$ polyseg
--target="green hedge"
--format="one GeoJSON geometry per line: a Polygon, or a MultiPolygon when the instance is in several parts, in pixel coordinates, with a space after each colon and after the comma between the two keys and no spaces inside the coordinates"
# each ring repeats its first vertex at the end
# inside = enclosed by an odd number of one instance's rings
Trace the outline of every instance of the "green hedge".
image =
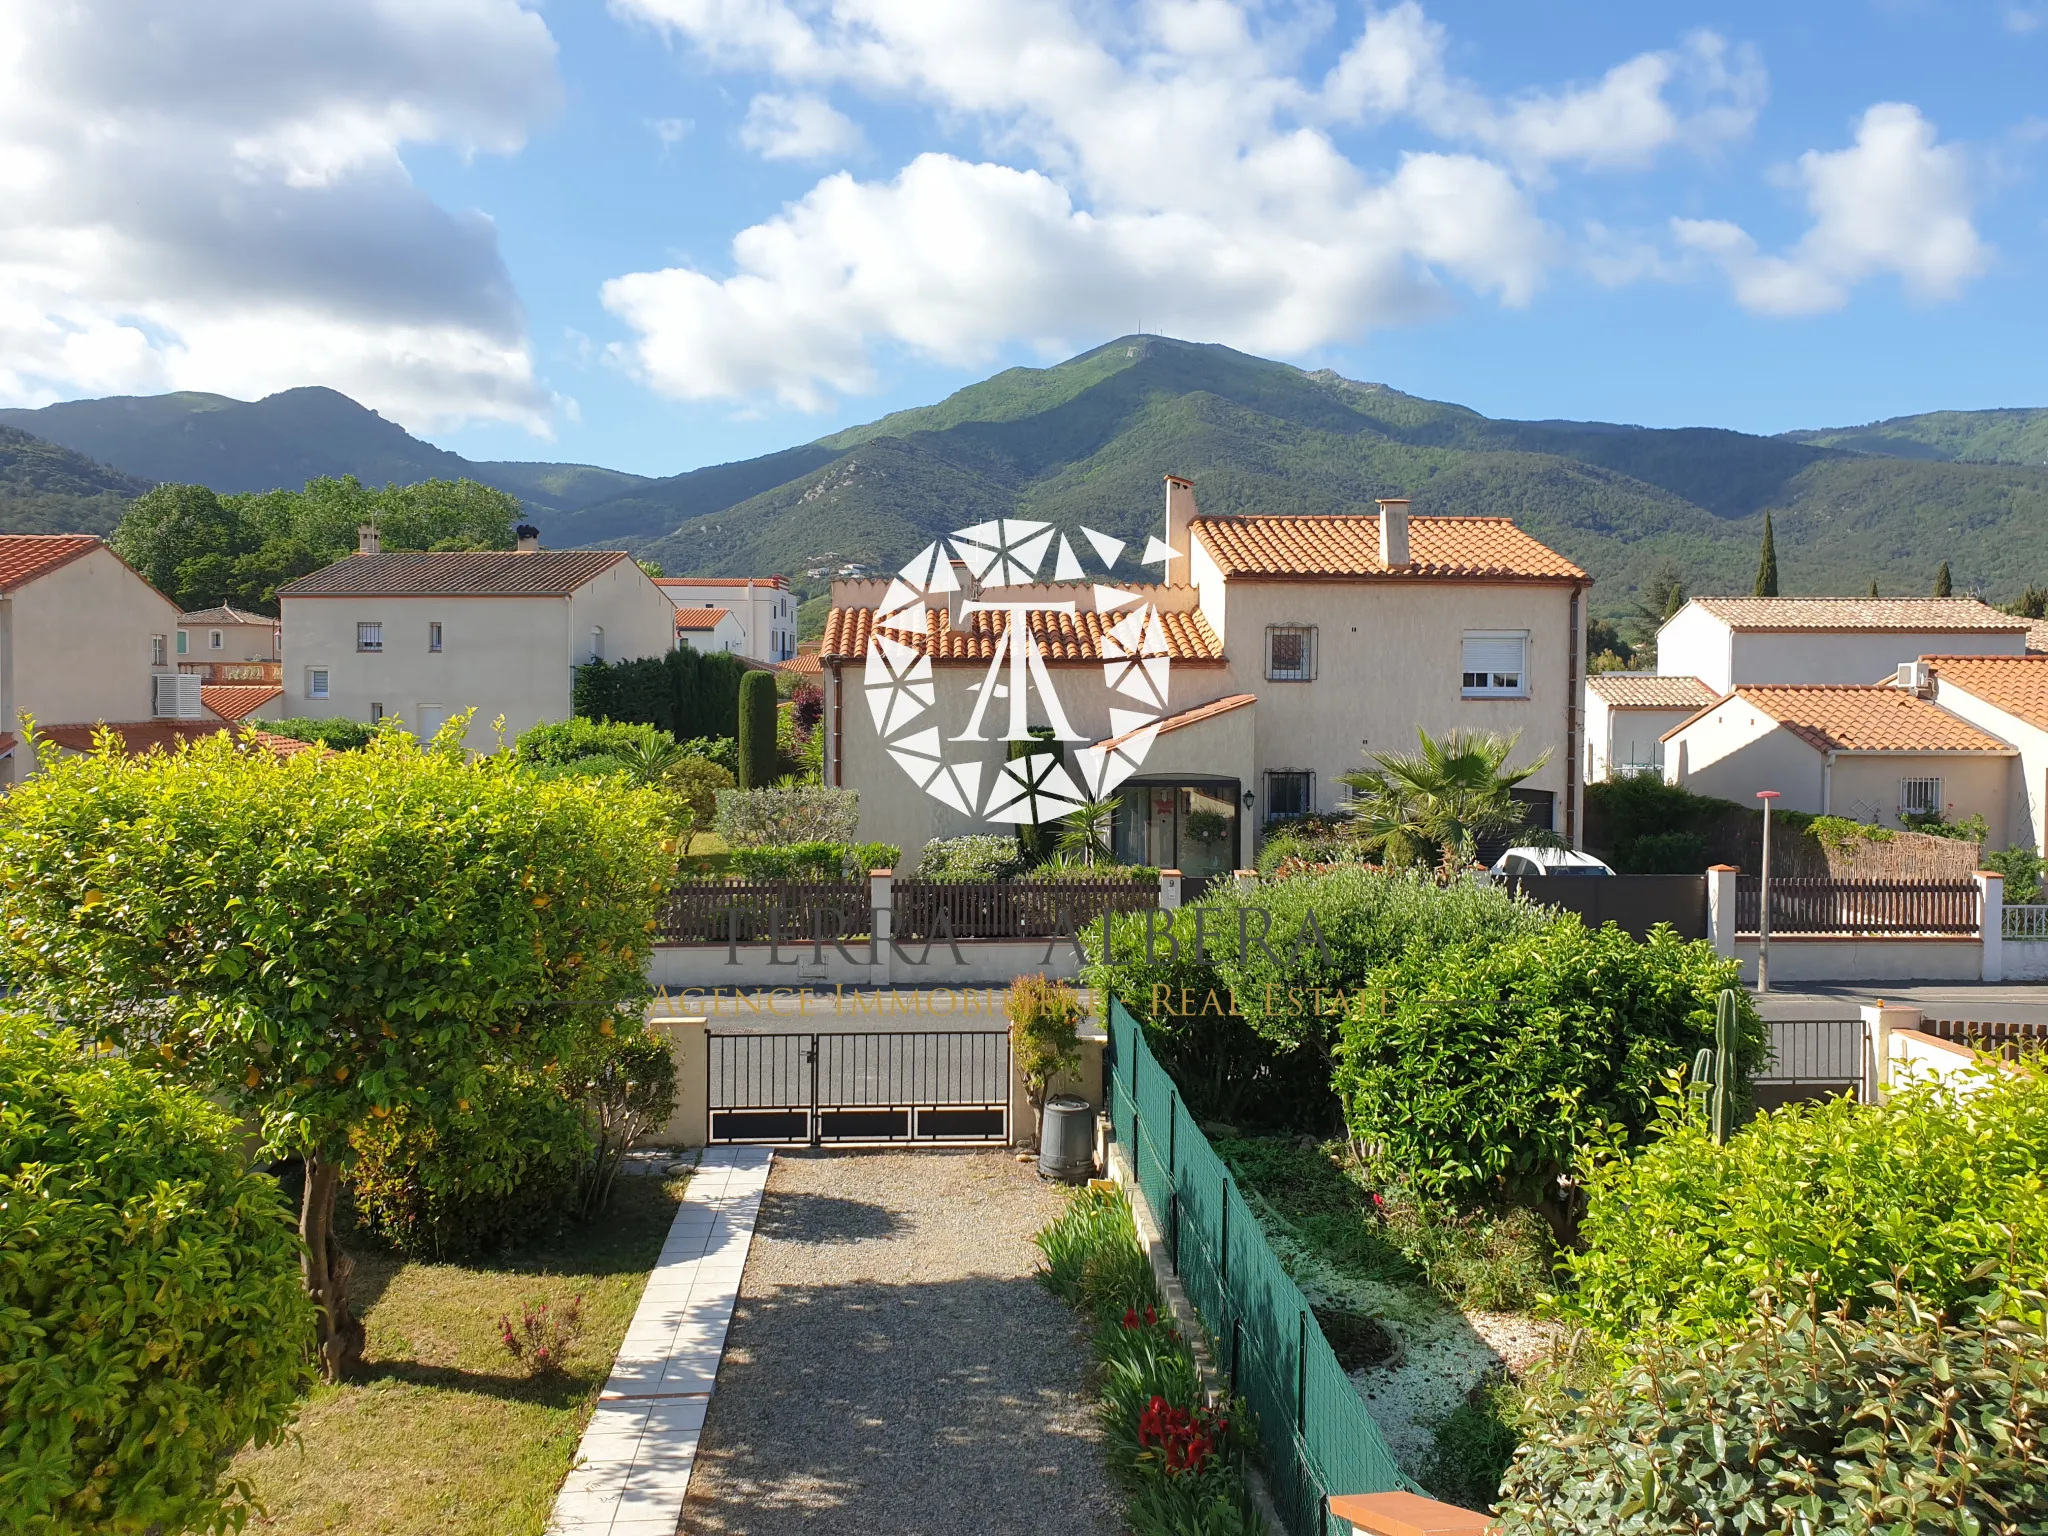
{"type": "Polygon", "coordinates": [[[577,668],[573,689],[574,714],[600,720],[638,722],[656,726],[678,738],[737,738],[740,681],[749,670],[739,659],[725,653],[705,653],[683,648],[654,657],[608,663],[596,662],[577,668]]]}
{"type": "Polygon", "coordinates": [[[0,1528],[56,1535],[238,1526],[249,1510],[250,1488],[220,1481],[226,1458],[246,1443],[270,1444],[283,1437],[312,1376],[313,1312],[300,1284],[298,1243],[291,1212],[275,1180],[248,1167],[244,1132],[232,1116],[124,1059],[84,1057],[68,1033],[45,1039],[26,1016],[0,1017],[0,1528]]]}
{"type": "Polygon", "coordinates": [[[246,722],[267,733],[326,746],[335,750],[358,750],[368,745],[379,728],[375,725],[343,718],[322,718],[292,717],[278,720],[246,722]]]}
{"type": "Polygon", "coordinates": [[[1561,1304],[1573,1319],[1617,1341],[1662,1330],[1695,1337],[1726,1331],[1750,1315],[1755,1290],[1790,1275],[1812,1275],[1823,1305],[1867,1305],[1895,1276],[1931,1305],[1950,1307],[1989,1288],[1983,1265],[1996,1260],[2016,1282],[2038,1288],[2048,1282],[2048,1077],[2031,1069],[1965,1096],[1931,1083],[1900,1090],[1880,1107],[1844,1098],[1787,1107],[1751,1121],[1721,1146],[1673,1106],[1657,1139],[1631,1158],[1612,1160],[1592,1170],[1582,1235],[1586,1249],[1568,1259],[1572,1283],[1561,1304]]]}

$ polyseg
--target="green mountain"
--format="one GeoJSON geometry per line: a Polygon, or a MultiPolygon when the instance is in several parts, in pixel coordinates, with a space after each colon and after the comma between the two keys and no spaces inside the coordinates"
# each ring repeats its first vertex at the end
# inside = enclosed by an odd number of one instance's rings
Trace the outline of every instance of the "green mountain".
{"type": "Polygon", "coordinates": [[[149,488],[149,482],[121,473],[74,451],[6,426],[0,426],[0,532],[23,533],[82,532],[110,534],[131,500],[149,488]]]}
{"type": "Polygon", "coordinates": [[[354,475],[367,485],[407,484],[430,478],[471,478],[518,495],[533,515],[545,516],[629,492],[647,478],[589,465],[472,461],[424,442],[339,392],[319,386],[284,390],[253,403],[200,392],[73,401],[33,410],[0,410],[0,424],[32,434],[145,480],[203,484],[221,493],[297,488],[313,477],[354,475]]]}
{"type": "Polygon", "coordinates": [[[1616,615],[1667,559],[1696,591],[1748,589],[1766,512],[1774,516],[1786,593],[1924,592],[1945,558],[1960,589],[2003,598],[2042,578],[2041,531],[2048,528],[2048,469],[2014,464],[1949,462],[1713,429],[1656,430],[1604,423],[1496,421],[1465,408],[1213,347],[1137,335],[1049,368],[1008,370],[930,406],[900,412],[777,455],[652,482],[555,520],[551,541],[618,544],[678,572],[797,574],[800,591],[822,589],[800,573],[855,561],[888,570],[943,531],[1003,514],[1081,522],[1132,541],[1160,528],[1163,471],[1193,477],[1202,509],[1213,513],[1370,511],[1376,496],[1409,495],[1418,513],[1508,514],[1595,575],[1594,611],[1616,615]]]}
{"type": "Polygon", "coordinates": [[[1857,427],[1813,430],[1783,434],[1791,440],[1875,454],[1944,461],[2048,465],[2048,409],[2003,409],[1968,412],[1937,412],[1889,419],[1857,427]]]}
{"type": "MultiPolygon", "coordinates": [[[[1011,368],[935,403],[760,457],[654,480],[589,466],[470,461],[424,443],[331,389],[293,389],[251,404],[198,394],[78,402],[0,415],[7,424],[147,479],[199,481],[222,491],[298,485],[314,475],[353,473],[369,484],[466,475],[520,496],[551,546],[623,546],[677,574],[790,574],[806,596],[824,591],[824,572],[852,562],[887,571],[945,531],[1003,515],[1081,522],[1138,544],[1162,523],[1161,473],[1190,475],[1208,513],[1370,511],[1376,496],[1408,495],[1419,513],[1508,514],[1594,574],[1593,611],[1616,616],[1668,560],[1694,591],[1747,591],[1766,513],[1773,516],[1784,592],[1926,594],[1945,559],[1958,587],[2001,601],[2048,577],[2048,410],[1934,414],[1852,428],[1764,437],[1714,429],[1649,429],[1605,423],[1494,420],[1466,408],[1210,346],[1132,335],[1047,369],[1011,368]]],[[[17,516],[0,482],[0,528],[17,516]]]]}

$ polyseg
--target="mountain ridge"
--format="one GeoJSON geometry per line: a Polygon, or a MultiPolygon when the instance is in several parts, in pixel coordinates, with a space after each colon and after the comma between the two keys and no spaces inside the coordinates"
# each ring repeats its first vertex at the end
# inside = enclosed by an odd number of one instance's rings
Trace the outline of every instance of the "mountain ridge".
{"type": "Polygon", "coordinates": [[[1045,368],[1009,368],[937,400],[759,457],[653,479],[587,465],[467,460],[421,441],[334,391],[309,387],[249,403],[202,395],[139,397],[0,412],[0,422],[100,455],[119,474],[198,479],[226,490],[301,483],[284,472],[356,473],[366,481],[467,475],[520,496],[552,545],[620,546],[682,574],[790,573],[807,593],[845,563],[888,569],[949,529],[1003,515],[1083,522],[1137,543],[1158,527],[1160,473],[1189,474],[1205,513],[1369,511],[1377,496],[1408,495],[1418,513],[1506,513],[1594,573],[1594,611],[1619,614],[1668,561],[1698,590],[1746,590],[1765,514],[1774,518],[1786,592],[1928,591],[1937,565],[1947,559],[1959,589],[2011,596],[2041,576],[2033,554],[2048,523],[2048,468],[2027,454],[2048,455],[2048,411],[1937,412],[1864,425],[1762,436],[1717,428],[1489,418],[1469,408],[1209,345],[1130,335],[1045,368]]]}

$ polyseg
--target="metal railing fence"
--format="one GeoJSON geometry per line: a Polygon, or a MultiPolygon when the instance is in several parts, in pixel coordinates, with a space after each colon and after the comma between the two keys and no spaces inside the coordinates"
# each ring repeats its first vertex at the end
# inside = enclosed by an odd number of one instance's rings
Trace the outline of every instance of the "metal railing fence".
{"type": "Polygon", "coordinates": [[[1365,1404],[1333,1353],[1306,1299],[1275,1256],[1233,1177],[1187,1110],[1171,1077],[1152,1054],[1137,1023],[1119,1002],[1111,1004],[1105,1072],[1113,1136],[1126,1147],[1142,1195],[1164,1233],[1175,1269],[1213,1342],[1219,1365],[1256,1415],[1266,1477],[1291,1536],[1327,1536],[1343,1527],[1327,1511],[1330,1494],[1418,1490],[1400,1469],[1365,1404]]]}
{"type": "MultiPolygon", "coordinates": [[[[1774,876],[1771,882],[1771,928],[1774,935],[1943,935],[1976,936],[1980,930],[1980,893],[1975,881],[1918,881],[1787,878],[1774,876]]],[[[1762,910],[1761,878],[1743,875],[1737,879],[1737,931],[1756,935],[1762,910]]]]}
{"type": "Polygon", "coordinates": [[[2005,906],[2002,910],[2002,937],[2009,940],[2048,940],[2048,905],[2005,906]]]}
{"type": "Polygon", "coordinates": [[[901,939],[924,940],[942,936],[941,917],[955,939],[1037,939],[1078,932],[1101,919],[1102,913],[1153,910],[1159,901],[1157,879],[1081,879],[1050,881],[941,882],[904,879],[895,881],[892,892],[892,933],[901,939]]]}

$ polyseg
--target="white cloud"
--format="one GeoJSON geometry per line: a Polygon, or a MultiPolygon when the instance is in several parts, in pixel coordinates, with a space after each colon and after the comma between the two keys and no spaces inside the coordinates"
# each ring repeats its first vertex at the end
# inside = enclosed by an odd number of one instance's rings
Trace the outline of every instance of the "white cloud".
{"type": "Polygon", "coordinates": [[[2004,10],[2004,22],[2008,30],[2017,35],[2029,34],[2041,28],[2048,19],[2048,9],[2011,5],[2004,10]]]}
{"type": "Polygon", "coordinates": [[[790,96],[766,92],[753,98],[739,134],[742,145],[767,159],[810,160],[836,158],[858,149],[863,141],[859,127],[820,97],[808,95],[790,96]]]}
{"type": "Polygon", "coordinates": [[[1842,308],[1855,285],[1880,273],[1896,275],[1909,295],[1924,301],[1949,299],[1988,267],[1991,251],[1975,229],[1967,168],[1956,147],[1938,143],[1935,128],[1909,103],[1879,103],[1863,113],[1853,146],[1836,152],[1808,151],[1791,172],[1804,194],[1813,224],[1787,255],[1764,254],[1746,231],[1728,221],[1675,219],[1671,225],[1680,244],[1721,266],[1731,282],[1738,302],[1754,312],[1788,317],[1842,308]]]}
{"type": "Polygon", "coordinates": [[[1374,12],[1327,80],[1304,79],[1301,62],[1331,20],[1327,7],[1237,0],[994,0],[951,6],[920,0],[610,0],[615,13],[680,37],[714,68],[766,75],[776,87],[753,100],[744,135],[761,152],[834,154],[846,148],[827,90],[927,109],[950,128],[983,135],[984,156],[925,153],[888,181],[831,175],[775,217],[737,234],[725,275],[687,266],[622,275],[604,286],[604,301],[636,336],[618,354],[661,391],[691,398],[767,395],[811,409],[872,385],[874,348],[891,344],[962,365],[1018,341],[1047,348],[1145,324],[1179,334],[1293,355],[1444,312],[1462,289],[1512,306],[1529,302],[1564,248],[1539,216],[1534,193],[1560,168],[1639,168],[1669,146],[1713,147],[1745,133],[1764,94],[1755,60],[1708,34],[1625,61],[1588,86],[1494,102],[1444,69],[1444,32],[1413,2],[1374,12]],[[1401,116],[1449,145],[1367,166],[1337,146],[1333,130],[1401,116]],[[815,130],[797,112],[806,102],[819,111],[815,130]]]}
{"type": "Polygon", "coordinates": [[[541,18],[514,0],[168,0],[141,9],[120,0],[0,0],[0,398],[32,404],[70,394],[198,388],[245,396],[311,382],[330,384],[417,428],[478,416],[545,426],[549,400],[535,384],[522,315],[486,217],[439,208],[410,178],[400,156],[405,144],[439,144],[464,152],[510,152],[557,99],[554,44],[541,18]]]}

